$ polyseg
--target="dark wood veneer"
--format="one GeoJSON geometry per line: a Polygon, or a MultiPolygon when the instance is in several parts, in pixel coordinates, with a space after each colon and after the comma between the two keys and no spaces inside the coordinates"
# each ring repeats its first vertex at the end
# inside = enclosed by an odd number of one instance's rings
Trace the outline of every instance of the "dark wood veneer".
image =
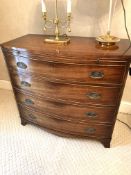
{"type": "Polygon", "coordinates": [[[72,37],[70,45],[57,45],[44,43],[44,35],[27,35],[3,44],[2,43],[2,48],[8,68],[15,95],[17,101],[21,119],[21,123],[24,125],[27,123],[33,123],[50,130],[60,135],[66,135],[91,138],[101,141],[105,147],[109,147],[115,122],[126,80],[128,70],[131,59],[131,48],[124,56],[123,54],[128,47],[129,42],[126,40],[121,40],[118,44],[118,50],[101,50],[96,48],[96,43],[95,38],[77,37],[72,37]]]}

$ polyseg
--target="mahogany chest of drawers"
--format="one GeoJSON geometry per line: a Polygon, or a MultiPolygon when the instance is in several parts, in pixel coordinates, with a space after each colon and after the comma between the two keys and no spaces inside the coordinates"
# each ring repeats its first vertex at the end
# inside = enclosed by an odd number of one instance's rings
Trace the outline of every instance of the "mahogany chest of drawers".
{"type": "Polygon", "coordinates": [[[52,132],[62,136],[73,136],[96,139],[102,142],[105,147],[110,147],[110,143],[122,95],[129,67],[131,59],[131,53],[130,49],[124,56],[123,54],[129,45],[128,40],[122,40],[118,45],[118,49],[113,51],[97,49],[95,38],[77,37],[72,37],[70,45],[57,45],[44,43],[44,36],[40,35],[27,35],[3,44],[2,43],[2,48],[9,72],[21,119],[21,124],[31,123],[36,124],[47,129],[52,132]]]}

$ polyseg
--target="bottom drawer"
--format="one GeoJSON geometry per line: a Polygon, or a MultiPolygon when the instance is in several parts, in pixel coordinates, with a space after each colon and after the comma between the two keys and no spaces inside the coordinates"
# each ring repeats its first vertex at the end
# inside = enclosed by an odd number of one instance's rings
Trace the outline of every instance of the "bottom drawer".
{"type": "Polygon", "coordinates": [[[110,125],[96,124],[73,122],[65,121],[60,119],[52,118],[48,116],[47,115],[47,114],[42,113],[32,110],[26,108],[21,106],[19,106],[20,111],[21,115],[21,117],[31,122],[39,125],[40,126],[44,127],[48,129],[54,130],[58,132],[62,132],[70,134],[72,134],[80,136],[98,137],[103,138],[110,138],[112,134],[112,129],[114,128],[110,125]]]}

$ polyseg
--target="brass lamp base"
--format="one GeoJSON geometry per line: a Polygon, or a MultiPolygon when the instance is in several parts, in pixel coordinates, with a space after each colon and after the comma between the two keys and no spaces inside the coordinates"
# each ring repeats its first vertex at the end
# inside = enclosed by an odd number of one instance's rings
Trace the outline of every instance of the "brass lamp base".
{"type": "Polygon", "coordinates": [[[50,37],[52,38],[48,38],[44,40],[46,43],[55,44],[66,44],[70,43],[70,38],[66,37],[68,38],[64,37],[59,37],[59,39],[54,38],[56,37],[50,37]]]}
{"type": "Polygon", "coordinates": [[[99,42],[98,43],[96,47],[99,48],[104,49],[107,50],[105,49],[110,50],[114,50],[118,48],[119,47],[115,44],[120,41],[120,39],[114,36],[109,35],[111,34],[105,34],[107,35],[100,36],[95,39],[99,42]]]}

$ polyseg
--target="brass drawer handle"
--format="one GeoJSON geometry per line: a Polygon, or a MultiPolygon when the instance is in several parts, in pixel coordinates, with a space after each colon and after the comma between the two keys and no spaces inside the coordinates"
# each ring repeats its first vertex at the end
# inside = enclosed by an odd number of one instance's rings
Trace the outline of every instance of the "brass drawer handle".
{"type": "Polygon", "coordinates": [[[96,118],[97,117],[97,113],[93,112],[86,112],[86,116],[89,118],[96,118]]]}
{"type": "Polygon", "coordinates": [[[25,81],[21,81],[21,85],[27,87],[31,87],[31,84],[25,81]]]}
{"type": "Polygon", "coordinates": [[[91,72],[89,76],[91,77],[89,78],[98,79],[102,79],[104,77],[104,73],[102,72],[96,71],[92,71],[94,72],[91,72]]]}
{"type": "Polygon", "coordinates": [[[86,133],[90,134],[94,134],[96,131],[96,129],[95,128],[89,127],[90,128],[86,128],[86,133]]]}
{"type": "Polygon", "coordinates": [[[35,120],[36,118],[37,117],[32,114],[28,114],[29,118],[35,120]]]}
{"type": "Polygon", "coordinates": [[[87,96],[88,97],[91,99],[96,100],[96,99],[100,99],[101,98],[101,94],[94,92],[90,92],[92,93],[88,93],[87,96]]]}
{"type": "Polygon", "coordinates": [[[30,99],[25,99],[25,103],[28,105],[33,105],[35,103],[30,99]]]}
{"type": "Polygon", "coordinates": [[[21,62],[17,62],[17,67],[21,68],[22,69],[26,69],[27,67],[27,65],[25,63],[21,62]]]}

